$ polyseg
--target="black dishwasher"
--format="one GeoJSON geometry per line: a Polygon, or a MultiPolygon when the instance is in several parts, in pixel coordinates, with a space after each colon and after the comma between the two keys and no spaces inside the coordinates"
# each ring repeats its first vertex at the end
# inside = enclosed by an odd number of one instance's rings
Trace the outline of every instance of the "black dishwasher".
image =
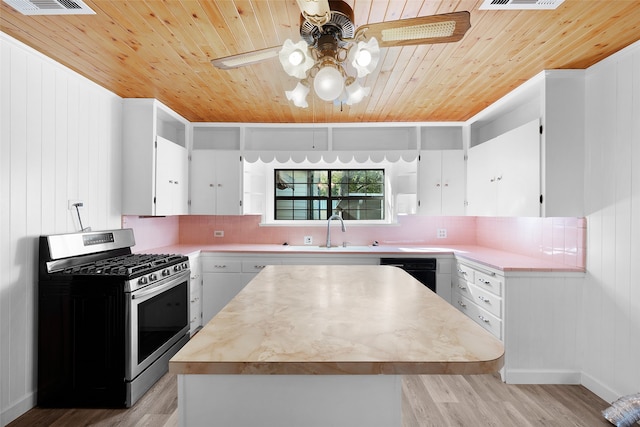
{"type": "Polygon", "coordinates": [[[436,292],[436,278],[437,260],[434,258],[380,258],[380,265],[388,265],[395,266],[404,270],[434,292],[436,292]]]}

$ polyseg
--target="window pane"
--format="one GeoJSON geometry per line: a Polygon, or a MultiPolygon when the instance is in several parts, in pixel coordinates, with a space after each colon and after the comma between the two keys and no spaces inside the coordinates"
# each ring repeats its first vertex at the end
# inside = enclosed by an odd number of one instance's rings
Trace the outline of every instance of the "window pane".
{"type": "Polygon", "coordinates": [[[299,220],[326,220],[328,216],[336,212],[342,214],[344,219],[358,220],[371,219],[384,219],[384,169],[374,170],[276,170],[275,209],[275,219],[280,220],[288,219],[299,220]]]}

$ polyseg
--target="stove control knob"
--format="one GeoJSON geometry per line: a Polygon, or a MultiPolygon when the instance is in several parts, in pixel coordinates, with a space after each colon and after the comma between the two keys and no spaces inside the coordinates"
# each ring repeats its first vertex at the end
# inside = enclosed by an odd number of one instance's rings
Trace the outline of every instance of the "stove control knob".
{"type": "Polygon", "coordinates": [[[170,275],[170,271],[169,269],[165,269],[162,271],[162,275],[165,276],[166,276],[170,275]]]}
{"type": "Polygon", "coordinates": [[[182,266],[180,265],[175,265],[174,268],[174,272],[178,272],[182,270],[182,266]]]}
{"type": "Polygon", "coordinates": [[[138,283],[139,285],[143,285],[147,284],[147,278],[143,276],[139,278],[138,283]]]}
{"type": "Polygon", "coordinates": [[[158,280],[157,279],[157,275],[155,273],[151,273],[149,276],[149,280],[152,281],[158,280]]]}

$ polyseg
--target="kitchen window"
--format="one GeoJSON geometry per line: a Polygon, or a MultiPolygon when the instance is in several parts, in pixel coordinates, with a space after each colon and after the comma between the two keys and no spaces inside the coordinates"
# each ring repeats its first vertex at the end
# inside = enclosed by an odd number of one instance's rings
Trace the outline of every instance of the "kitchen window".
{"type": "Polygon", "coordinates": [[[274,220],[325,220],[335,213],[340,214],[344,220],[383,220],[385,213],[385,184],[384,169],[274,169],[274,220]]]}

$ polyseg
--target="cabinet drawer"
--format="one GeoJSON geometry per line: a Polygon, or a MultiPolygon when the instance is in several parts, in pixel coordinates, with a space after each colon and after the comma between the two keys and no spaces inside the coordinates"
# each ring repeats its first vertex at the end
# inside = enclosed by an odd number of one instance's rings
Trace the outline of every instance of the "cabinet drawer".
{"type": "Polygon", "coordinates": [[[502,285],[502,280],[499,276],[486,274],[479,271],[475,271],[474,278],[475,276],[474,284],[491,292],[499,296],[501,295],[502,285]]]}
{"type": "Polygon", "coordinates": [[[474,321],[502,341],[501,329],[502,321],[487,311],[478,306],[470,300],[462,296],[458,295],[454,303],[456,307],[474,321]]]}
{"type": "Polygon", "coordinates": [[[257,273],[261,271],[268,265],[274,265],[281,264],[280,260],[272,258],[250,258],[248,259],[242,260],[242,272],[251,273],[257,273]]]}
{"type": "Polygon", "coordinates": [[[469,289],[471,297],[470,299],[476,303],[480,307],[484,309],[493,314],[499,318],[501,318],[501,298],[494,294],[484,289],[474,285],[470,283],[469,289]]]}
{"type": "Polygon", "coordinates": [[[467,266],[463,264],[457,263],[456,268],[456,273],[460,280],[465,280],[471,282],[475,281],[474,280],[474,270],[470,267],[467,266]]]}
{"type": "Polygon", "coordinates": [[[229,273],[242,272],[242,264],[240,260],[229,259],[219,258],[210,258],[204,257],[202,260],[202,267],[204,272],[214,272],[212,273],[220,272],[229,273]]]}
{"type": "Polygon", "coordinates": [[[468,282],[462,278],[459,277],[456,284],[454,286],[454,291],[459,295],[463,296],[467,298],[472,299],[472,295],[470,290],[469,287],[470,287],[469,282],[468,282]]]}

